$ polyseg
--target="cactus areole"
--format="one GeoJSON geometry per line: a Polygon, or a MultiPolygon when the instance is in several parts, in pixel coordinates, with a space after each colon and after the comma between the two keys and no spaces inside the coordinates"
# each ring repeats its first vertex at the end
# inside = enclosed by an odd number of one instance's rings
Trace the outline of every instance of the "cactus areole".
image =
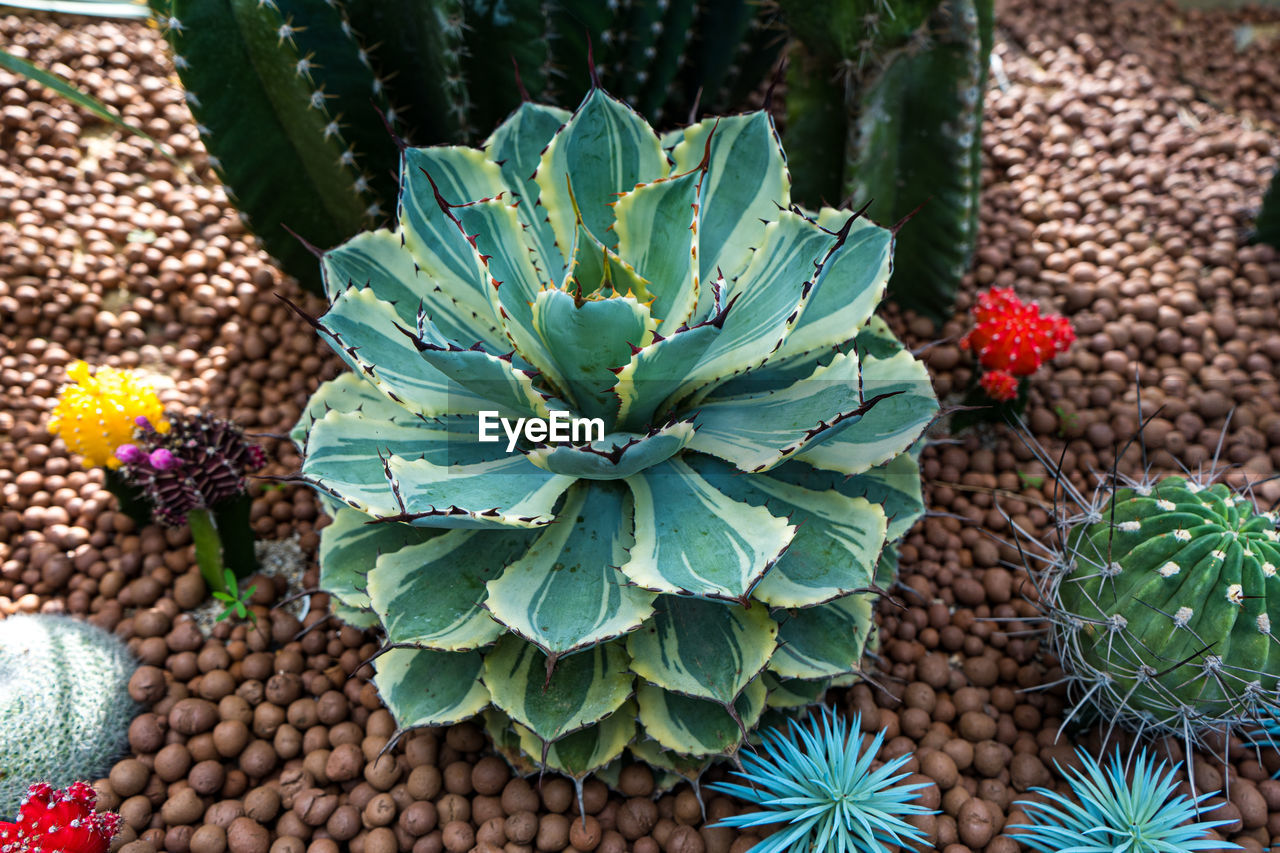
{"type": "Polygon", "coordinates": [[[353,370],[319,388],[294,434],[305,455],[300,476],[332,500],[333,522],[321,536],[321,581],[344,619],[386,631],[374,682],[402,729],[455,722],[484,711],[490,733],[519,770],[551,767],[579,779],[630,751],[644,761],[693,778],[716,756],[732,754],[767,711],[809,705],[833,682],[857,672],[872,624],[869,592],[890,569],[880,555],[921,513],[918,469],[910,450],[938,409],[925,369],[873,315],[891,267],[893,233],[847,211],[807,213],[790,205],[788,172],[771,120],[764,112],[707,120],[660,138],[631,108],[596,87],[574,113],[526,102],[493,133],[482,150],[441,146],[403,151],[398,230],[368,232],[323,255],[324,280],[332,305],[313,325],[353,370]]]}
{"type": "Polygon", "coordinates": [[[1228,727],[1277,714],[1277,675],[1280,671],[1280,644],[1271,626],[1280,624],[1280,596],[1274,593],[1280,554],[1275,514],[1258,512],[1252,500],[1220,484],[1206,486],[1177,476],[1146,487],[1120,489],[1068,537],[1068,564],[1056,590],[1056,636],[1063,663],[1079,680],[1083,696],[1109,716],[1143,730],[1160,729],[1193,735],[1197,729],[1228,727]]]}

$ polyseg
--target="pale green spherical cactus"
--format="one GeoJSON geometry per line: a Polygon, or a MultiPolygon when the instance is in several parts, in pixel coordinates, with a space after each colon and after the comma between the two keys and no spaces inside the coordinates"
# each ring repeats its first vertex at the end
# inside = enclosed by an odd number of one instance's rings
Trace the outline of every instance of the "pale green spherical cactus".
{"type": "Polygon", "coordinates": [[[128,726],[140,708],[127,691],[129,680],[138,664],[121,640],[94,625],[67,616],[19,614],[0,621],[0,819],[13,817],[30,785],[42,781],[61,789],[73,782],[101,778],[128,748],[128,726]]]}

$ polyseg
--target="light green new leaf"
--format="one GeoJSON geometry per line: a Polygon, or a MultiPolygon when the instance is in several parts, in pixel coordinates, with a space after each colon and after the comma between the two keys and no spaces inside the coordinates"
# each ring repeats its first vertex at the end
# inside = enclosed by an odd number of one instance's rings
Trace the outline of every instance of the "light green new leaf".
{"type": "Polygon", "coordinates": [[[527,549],[534,536],[525,532],[453,530],[421,543],[382,555],[368,576],[368,596],[375,611],[382,615],[388,645],[408,645],[440,651],[463,651],[487,645],[502,635],[503,629],[484,608],[485,585],[527,549]]]}
{"type": "Polygon", "coordinates": [[[392,455],[387,461],[390,485],[387,491],[395,496],[399,505],[398,511],[408,517],[421,516],[435,526],[443,526],[447,518],[452,517],[459,522],[458,526],[491,526],[495,524],[520,527],[538,527],[549,523],[554,519],[553,508],[560,495],[574,482],[572,478],[550,474],[530,464],[518,454],[509,455],[502,458],[468,465],[438,465],[427,459],[408,459],[392,455]]]}
{"type": "Polygon", "coordinates": [[[521,749],[528,755],[540,756],[543,765],[579,780],[618,758],[635,735],[636,719],[636,705],[628,699],[619,709],[600,721],[548,743],[524,726],[515,723],[514,728],[521,749]]]}
{"type": "Polygon", "coordinates": [[[670,458],[690,443],[695,432],[691,421],[681,421],[666,426],[647,434],[616,432],[605,435],[601,440],[579,446],[567,445],[538,447],[526,453],[526,458],[535,465],[553,473],[593,480],[623,479],[670,458]]]}
{"type": "Polygon", "coordinates": [[[480,261],[459,225],[450,207],[497,196],[506,189],[500,168],[487,160],[482,152],[464,147],[409,148],[402,154],[400,207],[399,216],[404,244],[425,279],[433,282],[457,304],[459,313],[476,316],[485,325],[498,326],[498,320],[488,293],[489,279],[480,261]],[[439,191],[438,199],[431,181],[439,191]]]}
{"type": "Polygon", "coordinates": [[[747,685],[734,704],[732,713],[716,702],[682,696],[642,682],[636,690],[640,722],[648,735],[664,748],[686,756],[727,755],[736,751],[745,732],[754,727],[765,707],[767,690],[759,678],[747,685]]]}
{"type": "Polygon", "coordinates": [[[558,366],[558,374],[567,385],[564,389],[575,404],[576,413],[581,417],[605,419],[605,431],[612,431],[619,401],[610,390],[617,380],[613,370],[627,364],[631,358],[632,348],[646,345],[652,338],[653,323],[647,307],[632,297],[615,297],[578,303],[574,296],[559,290],[547,290],[537,294],[532,311],[533,328],[558,366]]]}
{"type": "Polygon", "coordinates": [[[402,730],[423,726],[451,725],[473,717],[489,704],[489,693],[480,679],[482,656],[476,651],[455,653],[408,649],[390,649],[374,661],[375,672],[373,682],[382,700],[402,730]]]}
{"type": "Polygon", "coordinates": [[[734,468],[706,457],[697,457],[691,466],[716,487],[734,499],[756,506],[764,506],[797,526],[798,530],[787,550],[752,593],[753,597],[778,608],[808,607],[872,587],[876,562],[885,542],[888,521],[882,508],[859,497],[849,497],[831,489],[815,491],[767,475],[743,476],[734,468]]]}
{"type": "Polygon", "coordinates": [[[632,190],[636,185],[667,176],[669,166],[656,135],[646,122],[628,106],[598,88],[593,88],[573,115],[542,154],[535,178],[540,190],[540,200],[547,213],[559,247],[573,246],[577,220],[568,193],[568,182],[586,206],[581,212],[583,221],[591,232],[608,244],[615,213],[609,205],[619,194],[632,190]]]}
{"type": "Polygon", "coordinates": [[[857,338],[859,349],[878,344],[892,347],[892,355],[880,355],[873,350],[862,354],[862,388],[867,397],[884,394],[895,394],[881,401],[860,419],[824,441],[805,448],[795,457],[815,467],[844,474],[860,474],[901,454],[914,443],[937,414],[939,408],[926,367],[899,344],[881,320],[875,318],[857,338]]]}
{"type": "Polygon", "coordinates": [[[485,656],[483,677],[495,705],[517,722],[527,727],[545,741],[553,741],[598,721],[617,710],[632,694],[633,678],[627,670],[626,654],[619,643],[607,643],[552,662],[535,646],[509,633],[485,656]]]}
{"type": "Polygon", "coordinates": [[[468,347],[478,342],[491,352],[504,352],[510,347],[491,310],[479,315],[457,302],[417,267],[413,255],[402,246],[400,235],[384,229],[360,233],[342,245],[325,252],[321,261],[326,294],[332,301],[349,288],[370,288],[378,299],[393,306],[401,324],[411,330],[416,327],[420,306],[428,318],[450,339],[468,347]]]}
{"type": "Polygon", "coordinates": [[[385,523],[368,524],[372,517],[352,509],[339,509],[331,523],[321,530],[319,547],[320,585],[327,592],[352,608],[366,610],[372,606],[367,589],[367,578],[380,556],[392,554],[403,548],[427,542],[437,535],[438,531],[422,529],[403,524],[385,523]]]}
{"type": "Polygon", "coordinates": [[[748,683],[754,680],[766,666],[776,647],[777,626],[764,607],[735,605],[678,596],[664,596],[655,604],[655,618],[627,638],[627,650],[631,658],[631,667],[640,677],[669,691],[731,705],[748,683]]]}
{"type": "Polygon", "coordinates": [[[656,592],[697,595],[732,601],[742,601],[788,546],[796,528],[762,508],[747,506],[725,495],[676,457],[626,479],[633,495],[636,542],[622,570],[636,585],[656,592]]]}
{"type": "MultiPolygon", "coordinates": [[[[725,279],[727,286],[722,296],[725,305],[729,306],[721,331],[681,384],[674,397],[683,400],[699,389],[705,394],[717,384],[735,375],[760,366],[784,340],[788,331],[798,318],[818,266],[834,244],[836,238],[797,214],[774,211],[775,221],[764,227],[762,247],[755,252],[747,269],[735,280],[725,279]]],[[[707,234],[702,234],[699,241],[708,242],[707,234]]]]}
{"type": "Polygon", "coordinates": [[[813,679],[832,677],[858,671],[868,636],[873,627],[872,599],[870,595],[857,593],[814,607],[790,611],[785,618],[780,618],[779,649],[770,662],[769,669],[783,678],[813,679]]]}
{"type": "Polygon", "coordinates": [[[539,189],[533,178],[543,151],[555,133],[572,116],[569,112],[556,107],[524,102],[486,139],[484,151],[487,159],[500,165],[505,183],[521,201],[517,210],[521,223],[527,226],[528,242],[535,251],[537,263],[548,281],[557,281],[566,261],[555,243],[555,236],[546,217],[545,207],[537,204],[539,189]]]}
{"type": "Polygon", "coordinates": [[[616,568],[626,560],[630,537],[629,492],[619,484],[580,482],[569,489],[559,513],[561,521],[546,528],[520,558],[511,563],[498,579],[488,581],[488,599],[485,605],[497,620],[548,654],[561,655],[634,631],[652,614],[653,594],[627,585],[627,579],[616,568]]]}
{"type": "MultiPolygon", "coordinates": [[[[769,115],[762,111],[742,115],[705,120],[684,129],[684,138],[673,150],[674,172],[687,172],[697,167],[706,152],[707,137],[711,136],[710,162],[700,196],[698,229],[700,281],[705,282],[721,273],[730,282],[745,270],[752,257],[752,251],[764,245],[764,221],[772,221],[790,205],[790,182],[783,153],[769,115]]],[[[700,295],[698,316],[703,316],[711,299],[705,288],[700,295]]]]}
{"type": "Polygon", "coordinates": [[[639,186],[621,196],[615,206],[618,254],[649,282],[649,290],[654,299],[650,309],[654,317],[663,323],[660,332],[670,336],[679,325],[688,321],[697,305],[700,283],[697,261],[698,247],[697,234],[698,188],[704,173],[695,167],[692,171],[639,186]]]}

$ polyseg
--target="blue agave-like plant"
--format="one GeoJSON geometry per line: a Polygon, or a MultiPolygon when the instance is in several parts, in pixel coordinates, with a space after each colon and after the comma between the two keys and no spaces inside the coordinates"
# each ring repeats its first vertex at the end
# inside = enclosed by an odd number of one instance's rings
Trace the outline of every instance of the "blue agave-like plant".
{"type": "Polygon", "coordinates": [[[1084,750],[1076,750],[1084,769],[1066,768],[1065,775],[1077,802],[1060,793],[1039,787],[1031,790],[1047,797],[1056,805],[1018,801],[1032,823],[1010,826],[1010,830],[1023,830],[1012,837],[1025,846],[1046,853],[1180,853],[1184,851],[1240,849],[1238,844],[1206,838],[1207,831],[1229,821],[1199,821],[1199,806],[1218,792],[1203,793],[1193,798],[1174,794],[1178,764],[1170,768],[1162,761],[1158,766],[1144,748],[1137,756],[1130,783],[1117,749],[1106,770],[1084,750]]]}
{"type": "Polygon", "coordinates": [[[871,766],[883,741],[883,732],[877,733],[865,750],[859,713],[846,723],[826,706],[804,725],[790,719],[788,730],[764,729],[762,752],[741,752],[743,771],[733,773],[749,784],[717,783],[707,786],[762,807],[762,811],[725,818],[717,826],[752,827],[786,821],[789,825],[753,847],[751,853],[784,853],[791,850],[849,853],[856,851],[883,851],[886,844],[902,846],[928,842],[925,833],[901,819],[905,816],[936,813],[912,802],[925,784],[895,785],[910,774],[896,772],[911,758],[909,754],[897,757],[872,771],[871,766]]]}

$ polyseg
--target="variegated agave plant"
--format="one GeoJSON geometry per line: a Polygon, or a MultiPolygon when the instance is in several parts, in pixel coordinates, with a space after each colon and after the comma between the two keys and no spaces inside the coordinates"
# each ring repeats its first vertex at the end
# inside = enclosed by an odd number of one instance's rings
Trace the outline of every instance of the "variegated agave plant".
{"type": "Polygon", "coordinates": [[[857,672],[872,626],[870,590],[892,573],[891,547],[921,512],[918,468],[909,451],[938,409],[924,369],[873,314],[890,274],[893,234],[858,216],[827,209],[812,215],[791,206],[785,160],[769,116],[763,112],[705,121],[660,138],[632,109],[596,88],[573,114],[526,102],[477,150],[461,147],[409,149],[403,152],[398,230],[363,234],[322,256],[331,307],[314,325],[353,370],[320,386],[294,436],[304,450],[303,478],[333,500],[334,521],[321,535],[321,581],[343,618],[386,631],[374,683],[402,729],[460,721],[482,711],[497,743],[520,768],[550,767],[578,778],[612,763],[626,750],[656,766],[694,777],[716,756],[731,754],[766,711],[812,704],[833,681],[857,672]],[[578,443],[479,441],[481,415],[550,420],[553,412],[602,422],[604,438],[578,443]]]}

